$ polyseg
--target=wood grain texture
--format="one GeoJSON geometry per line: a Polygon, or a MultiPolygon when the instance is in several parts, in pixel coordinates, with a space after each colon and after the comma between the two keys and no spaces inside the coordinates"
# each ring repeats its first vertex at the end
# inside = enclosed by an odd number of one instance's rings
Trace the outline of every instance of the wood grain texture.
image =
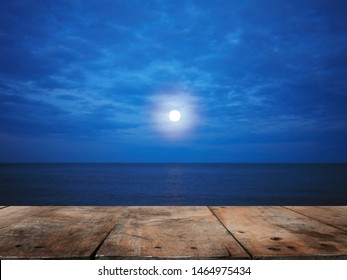
{"type": "Polygon", "coordinates": [[[124,258],[129,259],[133,258],[138,259],[158,258],[161,259],[201,259],[235,258],[239,259],[250,258],[247,254],[235,240],[219,222],[207,207],[128,207],[127,211],[123,217],[123,222],[117,225],[107,238],[95,256],[100,259],[120,259],[124,258]]]}
{"type": "Polygon", "coordinates": [[[320,259],[329,258],[336,258],[347,259],[347,233],[325,224],[289,210],[283,207],[211,207],[212,211],[231,233],[255,259],[280,258],[284,259],[289,258],[316,258],[320,259]]]}
{"type": "Polygon", "coordinates": [[[81,259],[86,259],[92,257],[94,252],[114,226],[124,210],[124,207],[55,207],[48,211],[44,211],[25,218],[16,223],[1,229],[0,232],[0,259],[20,258],[29,259],[72,259],[76,258],[81,259]]]}
{"type": "Polygon", "coordinates": [[[332,226],[347,232],[347,206],[326,206],[312,207],[296,206],[294,207],[285,207],[287,208],[304,215],[332,226]]]}
{"type": "Polygon", "coordinates": [[[95,257],[109,259],[145,259],[149,258],[170,259],[241,259],[250,257],[276,259],[291,258],[295,259],[326,258],[336,258],[347,259],[346,207],[210,207],[213,213],[206,207],[48,207],[9,206],[0,209],[0,259],[86,259],[95,257]]]}
{"type": "Polygon", "coordinates": [[[53,209],[55,208],[43,206],[10,206],[12,207],[7,207],[0,209],[0,229],[4,228],[12,224],[18,223],[19,222],[24,219],[33,215],[44,211],[48,211],[53,209]]]}

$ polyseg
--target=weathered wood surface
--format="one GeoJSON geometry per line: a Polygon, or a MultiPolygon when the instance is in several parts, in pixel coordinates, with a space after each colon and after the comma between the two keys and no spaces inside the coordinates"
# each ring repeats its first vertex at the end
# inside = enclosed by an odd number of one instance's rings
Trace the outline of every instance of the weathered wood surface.
{"type": "Polygon", "coordinates": [[[188,258],[199,259],[231,258],[244,259],[250,257],[212,214],[207,207],[129,207],[121,223],[116,226],[100,248],[96,255],[97,258],[110,259],[137,258],[190,259],[188,258]]]}
{"type": "Polygon", "coordinates": [[[90,258],[109,259],[146,259],[150,258],[167,259],[224,259],[263,258],[276,259],[291,258],[295,259],[326,258],[334,259],[338,258],[347,259],[346,207],[199,207],[22,207],[10,207],[0,208],[0,259],[86,259],[90,258]]]}
{"type": "MultiPolygon", "coordinates": [[[[54,207],[49,211],[43,211],[24,218],[17,223],[5,227],[0,230],[0,259],[6,259],[17,258],[32,259],[44,258],[51,259],[71,259],[76,258],[81,259],[85,259],[93,257],[94,252],[112,229],[125,208],[118,207],[54,207]]],[[[28,211],[24,208],[23,211],[28,211]]]]}
{"type": "Polygon", "coordinates": [[[318,221],[282,207],[211,207],[212,211],[230,232],[255,259],[278,258],[338,258],[347,259],[347,233],[318,221]]]}
{"type": "Polygon", "coordinates": [[[287,207],[287,208],[304,215],[332,226],[342,230],[347,231],[347,206],[337,206],[331,207],[327,206],[311,207],[297,206],[292,207],[287,207]]]}
{"type": "Polygon", "coordinates": [[[0,209],[7,207],[8,206],[0,206],[0,209]]]}
{"type": "Polygon", "coordinates": [[[1,229],[10,225],[13,224],[17,223],[25,218],[44,211],[48,211],[53,209],[55,209],[51,207],[41,206],[34,207],[36,206],[14,206],[10,207],[4,207],[0,208],[0,229],[1,229]]]}

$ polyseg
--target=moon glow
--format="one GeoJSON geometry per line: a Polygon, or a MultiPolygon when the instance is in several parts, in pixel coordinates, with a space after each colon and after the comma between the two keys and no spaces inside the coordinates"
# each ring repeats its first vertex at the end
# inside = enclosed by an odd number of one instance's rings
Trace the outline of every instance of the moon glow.
{"type": "Polygon", "coordinates": [[[197,105],[198,99],[192,93],[183,91],[172,92],[166,91],[166,92],[157,94],[152,96],[153,107],[149,109],[152,113],[152,124],[155,131],[159,132],[162,137],[169,140],[181,140],[186,139],[192,135],[194,129],[198,122],[197,105]]]}
{"type": "Polygon", "coordinates": [[[169,119],[173,122],[178,122],[181,118],[181,113],[177,110],[171,110],[169,114],[169,119]]]}

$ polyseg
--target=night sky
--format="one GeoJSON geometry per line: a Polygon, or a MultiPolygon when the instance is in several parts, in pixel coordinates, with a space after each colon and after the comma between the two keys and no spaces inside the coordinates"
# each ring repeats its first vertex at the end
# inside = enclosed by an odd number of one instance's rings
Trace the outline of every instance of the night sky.
{"type": "Polygon", "coordinates": [[[347,0],[300,1],[296,0],[162,1],[115,1],[111,0],[75,1],[22,1],[2,0],[0,11],[0,162],[347,162],[347,0]],[[181,119],[175,123],[169,120],[169,112],[175,109],[181,113],[181,119]]]}

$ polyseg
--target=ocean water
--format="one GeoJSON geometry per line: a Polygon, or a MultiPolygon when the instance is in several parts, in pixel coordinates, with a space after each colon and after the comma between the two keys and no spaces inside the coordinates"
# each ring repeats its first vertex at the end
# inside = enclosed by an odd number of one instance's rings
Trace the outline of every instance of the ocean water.
{"type": "Polygon", "coordinates": [[[130,205],[347,205],[347,164],[0,164],[0,205],[101,205],[105,206],[130,205]]]}

